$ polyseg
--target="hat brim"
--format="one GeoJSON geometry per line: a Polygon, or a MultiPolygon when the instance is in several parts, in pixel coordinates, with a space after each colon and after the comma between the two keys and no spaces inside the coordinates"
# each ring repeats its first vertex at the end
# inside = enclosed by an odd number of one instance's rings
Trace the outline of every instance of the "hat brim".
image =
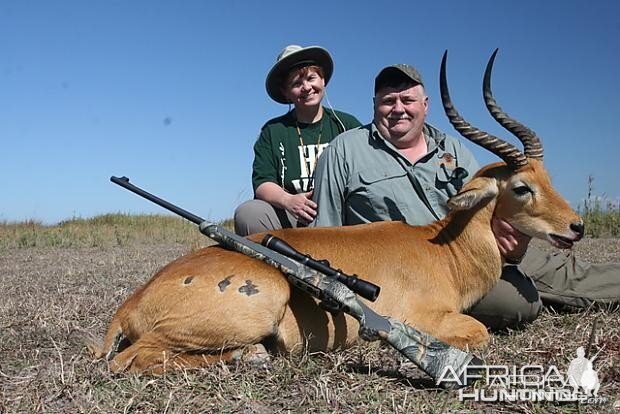
{"type": "Polygon", "coordinates": [[[269,96],[275,101],[279,103],[286,104],[291,103],[283,94],[281,90],[282,83],[284,79],[293,68],[300,65],[311,65],[315,64],[323,69],[325,85],[329,82],[333,72],[333,61],[327,50],[321,47],[315,46],[311,46],[299,50],[281,59],[272,67],[267,76],[266,81],[266,89],[269,96]]]}
{"type": "Polygon", "coordinates": [[[379,87],[385,80],[387,78],[394,76],[398,76],[403,77],[416,84],[424,85],[422,78],[418,71],[414,68],[408,65],[398,64],[384,67],[375,78],[375,84],[374,89],[375,95],[379,87]]]}

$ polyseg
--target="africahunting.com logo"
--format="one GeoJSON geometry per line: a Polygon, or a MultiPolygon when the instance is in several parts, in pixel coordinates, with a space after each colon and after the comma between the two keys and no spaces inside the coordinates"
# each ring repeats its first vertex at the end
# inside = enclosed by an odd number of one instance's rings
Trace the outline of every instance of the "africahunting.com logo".
{"type": "Polygon", "coordinates": [[[583,347],[579,347],[576,351],[576,356],[570,363],[565,374],[554,365],[546,366],[533,364],[520,366],[496,365],[485,365],[469,366],[462,372],[457,372],[450,366],[446,367],[437,381],[438,385],[459,386],[458,397],[460,401],[500,402],[531,401],[577,402],[591,404],[602,404],[607,402],[607,398],[598,396],[600,384],[597,372],[592,365],[597,356],[588,359],[583,347]],[[475,382],[474,388],[462,388],[464,384],[471,384],[475,382]]]}

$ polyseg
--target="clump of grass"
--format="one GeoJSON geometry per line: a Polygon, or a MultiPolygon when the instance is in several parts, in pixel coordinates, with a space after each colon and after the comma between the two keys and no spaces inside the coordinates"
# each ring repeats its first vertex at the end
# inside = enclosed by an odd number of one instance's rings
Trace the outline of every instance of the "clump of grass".
{"type": "Polygon", "coordinates": [[[587,197],[583,202],[583,206],[579,206],[579,213],[583,216],[585,224],[586,235],[596,238],[605,237],[616,237],[620,236],[620,200],[611,200],[603,196],[594,196],[594,178],[591,174],[588,178],[588,192],[587,197]]]}
{"type": "MultiPolygon", "coordinates": [[[[87,219],[77,218],[66,220],[54,225],[47,225],[35,220],[30,220],[22,222],[8,222],[0,223],[0,248],[60,247],[65,248],[90,247],[106,247],[136,245],[148,245],[166,243],[179,243],[194,249],[210,244],[209,240],[199,232],[197,226],[179,217],[155,214],[151,215],[135,215],[119,213],[102,215],[87,219]]],[[[227,227],[231,226],[230,219],[222,224],[227,227]]]]}
{"type": "Polygon", "coordinates": [[[597,238],[602,237],[616,237],[620,236],[620,205],[604,200],[595,200],[591,207],[583,213],[584,221],[586,225],[586,233],[588,236],[597,238]]]}

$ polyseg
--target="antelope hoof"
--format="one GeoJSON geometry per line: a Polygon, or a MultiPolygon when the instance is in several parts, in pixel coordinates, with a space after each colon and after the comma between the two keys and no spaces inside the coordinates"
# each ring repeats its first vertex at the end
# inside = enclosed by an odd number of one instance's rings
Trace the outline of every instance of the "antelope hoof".
{"type": "Polygon", "coordinates": [[[262,365],[271,362],[271,356],[266,349],[262,344],[253,344],[237,350],[232,353],[232,361],[240,363],[247,363],[253,365],[262,365]]]}

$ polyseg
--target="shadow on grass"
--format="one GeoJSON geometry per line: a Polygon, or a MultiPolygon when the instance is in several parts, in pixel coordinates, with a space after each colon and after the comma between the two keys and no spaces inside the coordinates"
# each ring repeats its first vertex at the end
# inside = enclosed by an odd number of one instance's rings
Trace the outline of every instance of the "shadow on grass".
{"type": "Polygon", "coordinates": [[[368,365],[356,363],[350,363],[345,365],[345,370],[354,373],[364,375],[371,373],[381,377],[392,379],[396,383],[417,389],[431,391],[431,390],[442,391],[444,389],[439,388],[431,378],[418,369],[412,370],[413,376],[405,374],[398,369],[378,367],[369,367],[368,365]]]}

